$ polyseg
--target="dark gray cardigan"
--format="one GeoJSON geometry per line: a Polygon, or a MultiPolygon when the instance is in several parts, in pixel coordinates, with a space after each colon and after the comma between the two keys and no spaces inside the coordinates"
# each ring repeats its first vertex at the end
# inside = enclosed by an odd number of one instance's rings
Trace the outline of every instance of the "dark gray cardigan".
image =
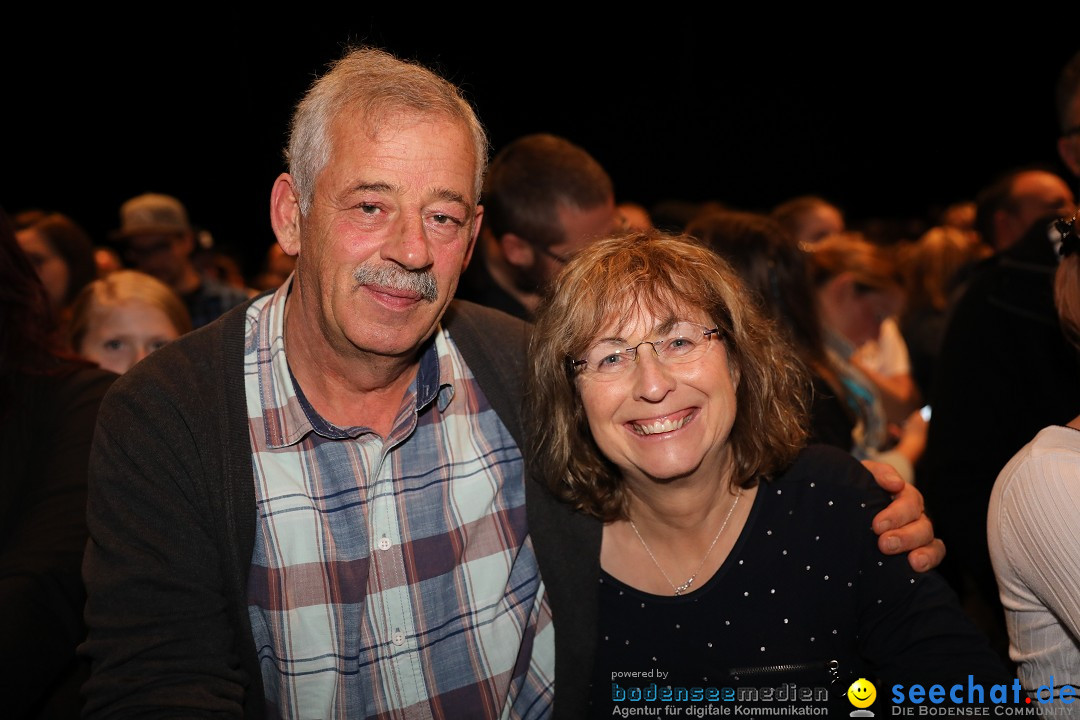
{"type": "MultiPolygon", "coordinates": [[[[245,304],[157,352],[117,381],[101,406],[91,459],[88,521],[91,537],[83,567],[89,594],[86,613],[90,635],[80,650],[93,661],[93,675],[84,688],[87,698],[85,716],[264,716],[263,687],[248,615],[246,588],[256,525],[254,485],[243,373],[245,304]]],[[[601,524],[556,501],[538,482],[527,480],[527,518],[552,608],[556,642],[556,718],[583,716],[594,651],[601,524]]],[[[523,447],[520,417],[528,325],[503,313],[461,301],[452,303],[443,321],[490,402],[519,445],[523,447]]]]}

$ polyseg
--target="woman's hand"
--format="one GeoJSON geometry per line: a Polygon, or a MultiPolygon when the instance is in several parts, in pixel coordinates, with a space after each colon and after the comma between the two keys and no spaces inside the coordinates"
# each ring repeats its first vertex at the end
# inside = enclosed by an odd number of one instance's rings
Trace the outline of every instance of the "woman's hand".
{"type": "Polygon", "coordinates": [[[923,496],[915,487],[906,483],[891,465],[867,460],[862,463],[874,475],[876,482],[893,496],[892,502],[873,519],[873,531],[879,535],[879,548],[883,554],[892,555],[907,552],[909,563],[914,570],[921,572],[934,568],[941,563],[945,555],[945,544],[934,536],[933,525],[924,512],[923,496]]]}

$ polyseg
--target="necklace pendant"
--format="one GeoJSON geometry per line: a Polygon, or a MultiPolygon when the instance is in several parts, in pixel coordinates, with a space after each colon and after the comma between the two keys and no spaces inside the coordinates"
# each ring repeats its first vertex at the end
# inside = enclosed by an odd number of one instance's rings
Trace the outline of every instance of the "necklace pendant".
{"type": "Polygon", "coordinates": [[[717,532],[697,569],[686,582],[678,586],[673,583],[642,536],[633,520],[629,520],[629,524],[644,549],[658,570],[674,591],[674,596],[681,596],[691,587],[697,576],[701,571],[727,525],[743,493],[739,492],[732,503],[722,524],[717,532]]]}

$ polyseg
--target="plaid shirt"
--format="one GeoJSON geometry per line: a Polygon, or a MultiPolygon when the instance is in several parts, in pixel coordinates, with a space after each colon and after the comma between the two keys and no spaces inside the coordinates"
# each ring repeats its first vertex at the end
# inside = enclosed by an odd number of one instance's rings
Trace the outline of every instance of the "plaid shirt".
{"type": "Polygon", "coordinates": [[[484,396],[447,332],[441,328],[422,353],[418,371],[386,440],[364,427],[336,428],[318,415],[293,379],[284,354],[283,321],[289,281],[274,294],[256,301],[249,310],[245,353],[245,378],[258,512],[256,539],[248,585],[249,614],[260,661],[269,716],[296,718],[549,718],[553,699],[554,629],[526,523],[522,459],[516,444],[484,396]]]}

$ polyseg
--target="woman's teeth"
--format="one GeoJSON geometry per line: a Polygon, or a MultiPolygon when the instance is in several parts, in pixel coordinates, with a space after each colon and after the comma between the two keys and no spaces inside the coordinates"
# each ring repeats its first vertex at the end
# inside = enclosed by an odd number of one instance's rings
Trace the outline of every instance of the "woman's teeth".
{"type": "Polygon", "coordinates": [[[648,435],[660,433],[671,432],[680,428],[688,422],[691,416],[687,415],[682,418],[673,422],[670,419],[658,420],[648,425],[633,423],[632,426],[635,432],[641,435],[648,435]]]}

